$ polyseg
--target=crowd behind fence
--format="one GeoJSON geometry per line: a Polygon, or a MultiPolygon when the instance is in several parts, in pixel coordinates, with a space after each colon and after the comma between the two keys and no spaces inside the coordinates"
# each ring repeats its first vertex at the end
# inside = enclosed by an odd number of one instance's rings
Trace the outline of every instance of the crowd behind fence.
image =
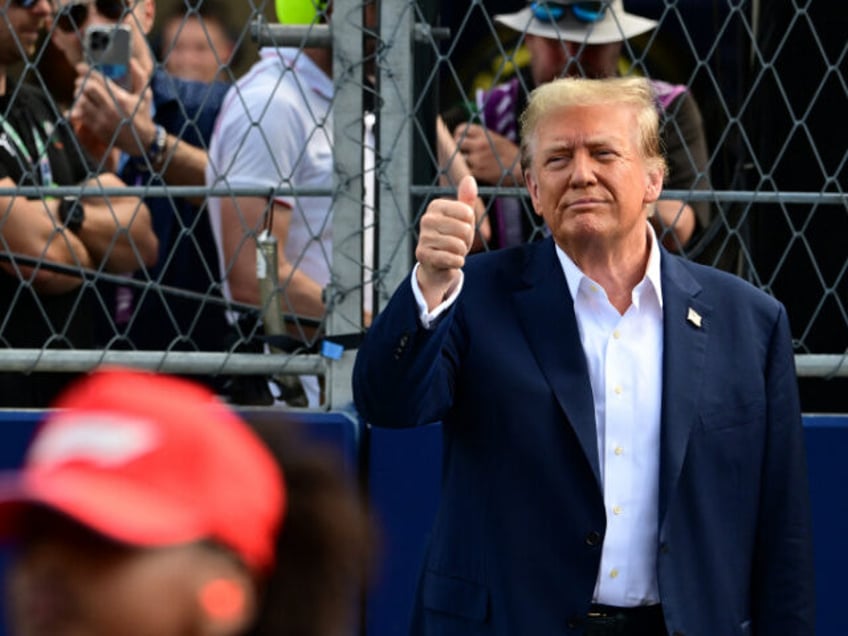
{"type": "MultiPolygon", "coordinates": [[[[452,193],[436,150],[436,118],[452,109],[479,121],[478,93],[519,75],[528,63],[525,35],[504,29],[494,16],[524,8],[524,0],[483,0],[460,4],[433,0],[381,0],[376,26],[368,23],[362,0],[333,0],[331,25],[276,25],[272,3],[262,1],[230,6],[229,38],[240,55],[238,69],[228,56],[216,56],[217,77],[232,83],[248,71],[257,47],[332,48],[332,120],[315,120],[315,128],[332,127],[332,187],[294,187],[286,174],[274,188],[246,187],[228,182],[225,168],[216,183],[175,185],[162,178],[120,189],[100,187],[102,196],[131,195],[168,202],[181,198],[197,202],[197,215],[208,215],[210,201],[240,197],[291,198],[329,197],[331,204],[322,222],[333,229],[324,253],[330,275],[321,296],[327,312],[318,319],[284,311],[288,337],[267,342],[259,320],[291,306],[282,280],[257,304],[246,304],[223,294],[228,263],[205,262],[211,273],[206,293],[170,287],[165,279],[148,273],[130,280],[104,268],[59,267],[42,261],[34,265],[83,278],[81,292],[99,297],[100,282],[131,286],[137,295],[160,298],[166,316],[175,298],[205,308],[238,310],[255,318],[250,324],[238,323],[234,340],[216,350],[201,347],[179,326],[169,346],[144,350],[117,328],[106,345],[93,350],[68,346],[60,332],[42,346],[18,346],[2,333],[16,309],[13,294],[0,333],[6,351],[0,358],[0,372],[81,372],[106,361],[204,377],[319,376],[323,378],[320,408],[341,408],[350,401],[350,378],[357,337],[412,268],[416,221],[433,197],[452,193]]],[[[686,87],[700,104],[707,140],[710,188],[668,189],[662,197],[708,205],[713,219],[694,243],[678,247],[683,255],[735,271],[787,304],[795,340],[798,375],[813,383],[808,410],[833,410],[848,370],[844,355],[848,347],[848,223],[848,129],[839,116],[848,111],[848,16],[836,3],[792,0],[770,2],[725,0],[630,0],[626,9],[658,21],[657,29],[625,42],[621,72],[656,76],[686,87]]],[[[51,66],[56,58],[51,43],[54,22],[33,57],[21,64],[19,77],[54,95],[58,114],[75,102],[51,66]]],[[[523,188],[504,179],[480,189],[489,216],[499,200],[515,200],[524,219],[532,224],[533,213],[523,188]]],[[[209,41],[212,23],[198,2],[157,2],[156,9],[163,15],[184,4],[173,39],[197,22],[209,41]]],[[[20,185],[0,189],[0,196],[36,198],[80,195],[80,187],[20,185]]],[[[152,33],[149,41],[158,43],[157,65],[165,65],[177,49],[152,33]]],[[[30,263],[2,240],[2,259],[20,269],[30,263]]],[[[178,234],[190,243],[196,224],[182,219],[178,234]]],[[[244,240],[255,241],[259,234],[250,230],[244,240]]]]}

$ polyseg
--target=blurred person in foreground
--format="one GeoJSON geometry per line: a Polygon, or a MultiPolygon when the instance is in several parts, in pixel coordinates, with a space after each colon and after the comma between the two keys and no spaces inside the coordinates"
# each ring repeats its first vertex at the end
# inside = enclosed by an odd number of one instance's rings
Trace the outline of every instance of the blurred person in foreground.
{"type": "Polygon", "coordinates": [[[535,212],[543,218],[552,235],[542,241],[465,258],[473,241],[473,178],[460,182],[458,200],[433,201],[422,216],[416,267],[375,321],[359,351],[353,375],[354,398],[362,418],[378,427],[409,427],[442,421],[444,439],[441,502],[420,581],[411,633],[418,635],[455,634],[717,635],[806,636],[814,635],[814,586],[807,468],[789,325],[783,305],[736,276],[673,256],[661,246],[647,218],[661,191],[664,173],[653,90],[646,79],[566,79],[547,83],[533,92],[521,120],[524,178],[535,212]]]}
{"type": "Polygon", "coordinates": [[[202,0],[195,8],[183,3],[176,5],[162,20],[159,46],[160,56],[166,71],[175,77],[208,83],[217,80],[227,81],[231,76],[229,70],[233,64],[236,52],[236,36],[231,29],[232,17],[228,14],[228,4],[214,0],[202,0]]]}
{"type": "MultiPolygon", "coordinates": [[[[496,15],[495,21],[525,36],[524,43],[529,53],[529,65],[508,81],[478,95],[477,100],[482,123],[466,123],[453,126],[455,140],[478,182],[495,185],[514,186],[523,184],[523,171],[520,164],[518,119],[531,89],[563,76],[599,78],[618,76],[624,41],[656,28],[657,22],[625,11],[622,0],[602,1],[541,0],[528,3],[526,7],[515,13],[496,15]]],[[[699,108],[688,87],[653,79],[651,83],[661,120],[661,137],[669,166],[666,187],[683,190],[708,190],[710,186],[706,138],[699,108]]],[[[651,221],[661,233],[663,245],[673,251],[681,251],[709,225],[711,218],[709,202],[688,202],[676,200],[655,201],[651,221]]],[[[518,199],[500,198],[494,208],[492,224],[496,247],[519,244],[533,238],[535,232],[518,199]]]]}
{"type": "Polygon", "coordinates": [[[239,417],[205,388],[182,379],[108,367],[78,382],[59,399],[36,434],[21,470],[0,480],[0,535],[13,541],[14,554],[7,581],[8,614],[14,636],[115,636],[263,635],[326,636],[352,634],[370,539],[370,528],[353,487],[331,457],[292,438],[291,423],[276,421],[262,431],[264,442],[239,417]]]}
{"type": "MultiPolygon", "coordinates": [[[[172,76],[158,66],[146,37],[155,22],[156,6],[155,0],[59,0],[51,38],[77,72],[76,95],[69,116],[90,152],[107,165],[112,165],[129,185],[155,187],[204,185],[209,139],[228,84],[186,81],[172,76]],[[84,59],[83,36],[91,25],[127,25],[133,34],[129,90],[91,69],[84,59]]],[[[201,200],[178,197],[159,191],[145,197],[159,242],[158,265],[136,279],[195,293],[203,298],[191,298],[159,291],[158,287],[140,291],[140,285],[109,285],[102,287],[112,318],[100,327],[101,346],[154,350],[226,351],[232,340],[221,301],[218,257],[209,219],[201,200]]],[[[220,390],[223,380],[206,375],[202,379],[220,390]]]]}
{"type": "MultiPolygon", "coordinates": [[[[44,187],[42,196],[0,195],[0,298],[5,314],[0,329],[0,346],[7,348],[90,348],[94,346],[93,322],[99,314],[101,303],[83,283],[82,274],[67,274],[48,268],[50,264],[113,273],[133,271],[156,263],[157,243],[147,206],[138,197],[100,194],[99,189],[123,188],[125,184],[113,172],[101,172],[80,145],[69,123],[43,91],[29,83],[11,78],[7,67],[24,62],[25,73],[33,68],[29,59],[35,53],[37,40],[52,16],[52,4],[49,0],[17,0],[5,3],[0,26],[0,188],[44,187]],[[82,196],[49,196],[52,186],[83,186],[82,196]]],[[[0,372],[0,407],[44,407],[73,376],[65,373],[23,373],[0,372]]]]}

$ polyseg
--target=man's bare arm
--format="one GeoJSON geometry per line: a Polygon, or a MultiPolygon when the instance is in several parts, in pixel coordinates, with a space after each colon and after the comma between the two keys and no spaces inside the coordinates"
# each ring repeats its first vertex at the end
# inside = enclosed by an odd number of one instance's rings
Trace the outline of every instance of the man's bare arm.
{"type": "MultiPolygon", "coordinates": [[[[16,260],[17,255],[49,263],[88,269],[94,264],[82,239],[70,231],[63,229],[58,220],[59,199],[30,199],[20,196],[1,196],[0,201],[0,248],[5,258],[0,262],[0,266],[10,275],[28,281],[37,292],[47,294],[64,293],[80,286],[82,279],[77,276],[61,274],[51,270],[22,263],[16,260]]],[[[0,179],[0,188],[10,188],[16,185],[11,178],[0,179]]]]}
{"type": "MultiPolygon", "coordinates": [[[[222,198],[221,212],[222,222],[223,250],[227,277],[235,300],[256,306],[261,303],[256,264],[256,238],[265,226],[264,220],[269,204],[266,199],[258,197],[222,198]]],[[[281,311],[287,314],[294,313],[300,316],[315,318],[323,316],[325,309],[322,299],[322,287],[285,258],[285,248],[292,212],[286,205],[272,203],[274,216],[273,233],[278,242],[278,277],[281,288],[281,311]]]]}
{"type": "MultiPolygon", "coordinates": [[[[85,219],[78,235],[85,245],[96,267],[102,262],[109,272],[132,272],[145,265],[151,266],[156,263],[158,256],[158,240],[153,230],[150,212],[142,200],[133,196],[86,196],[81,199],[85,212],[85,219]]],[[[110,188],[125,187],[124,183],[114,174],[106,173],[90,180],[85,185],[92,188],[110,188]]]]}

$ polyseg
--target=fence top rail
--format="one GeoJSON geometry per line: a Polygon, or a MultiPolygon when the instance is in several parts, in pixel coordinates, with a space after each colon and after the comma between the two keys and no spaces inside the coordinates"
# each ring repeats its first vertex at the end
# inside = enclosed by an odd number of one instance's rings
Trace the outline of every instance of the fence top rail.
{"type": "Polygon", "coordinates": [[[8,349],[0,359],[0,371],[15,372],[86,372],[102,365],[110,364],[128,366],[166,373],[176,373],[246,375],[288,375],[325,374],[328,368],[328,359],[318,354],[252,353],[165,351],[22,349],[8,349]]]}
{"type": "MultiPolygon", "coordinates": [[[[692,191],[686,190],[664,189],[660,198],[677,200],[754,203],[813,204],[835,205],[848,207],[848,193],[835,193],[792,191],[749,191],[727,190],[692,191]]],[[[484,196],[504,196],[530,198],[525,187],[478,186],[478,193],[484,196]]],[[[456,188],[414,185],[411,189],[412,194],[420,196],[455,196],[456,188]]]]}
{"type": "MultiPolygon", "coordinates": [[[[302,354],[264,353],[260,354],[215,352],[92,350],[27,349],[7,349],[0,358],[0,371],[27,372],[45,371],[68,372],[88,371],[102,364],[121,364],[170,373],[223,373],[239,375],[254,374],[324,374],[332,364],[332,360],[317,354],[302,354]]],[[[848,377],[848,354],[796,354],[794,358],[798,377],[848,377]]]]}
{"type": "MultiPolygon", "coordinates": [[[[183,197],[188,198],[258,196],[266,197],[285,196],[328,197],[335,193],[331,188],[295,188],[289,187],[267,188],[243,187],[169,186],[165,185],[155,186],[97,187],[75,185],[71,186],[52,186],[48,188],[38,186],[0,187],[0,195],[5,197],[22,196],[29,198],[41,198],[71,196],[127,196],[150,197],[183,197]]],[[[848,193],[835,193],[792,191],[777,192],[724,190],[695,191],[667,189],[662,192],[661,199],[674,199],[679,200],[752,203],[811,204],[833,205],[848,207],[848,193]]],[[[524,187],[479,186],[479,194],[486,196],[530,197],[524,187]]],[[[426,185],[414,185],[409,189],[413,195],[430,197],[455,196],[455,188],[426,185]]]]}

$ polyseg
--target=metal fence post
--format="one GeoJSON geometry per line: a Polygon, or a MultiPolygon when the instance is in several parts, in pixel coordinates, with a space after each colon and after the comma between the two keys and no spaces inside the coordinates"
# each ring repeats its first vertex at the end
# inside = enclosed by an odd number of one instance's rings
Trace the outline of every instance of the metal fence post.
{"type": "Polygon", "coordinates": [[[377,252],[377,297],[375,301],[375,314],[379,311],[410,270],[412,263],[411,209],[412,149],[412,61],[413,33],[415,17],[414,0],[403,3],[385,1],[381,3],[380,23],[383,40],[378,62],[379,92],[382,99],[378,120],[379,131],[378,144],[379,149],[377,215],[378,239],[377,252]]]}
{"type": "MultiPolygon", "coordinates": [[[[362,274],[363,252],[362,248],[363,156],[363,4],[358,0],[335,0],[331,25],[333,45],[333,76],[335,91],[333,103],[334,166],[333,235],[332,276],[330,284],[325,291],[325,301],[328,311],[327,333],[329,337],[362,329],[362,274]]],[[[350,380],[355,352],[346,350],[341,357],[330,364],[327,379],[328,408],[337,409],[350,402],[352,394],[350,380]]]]}

